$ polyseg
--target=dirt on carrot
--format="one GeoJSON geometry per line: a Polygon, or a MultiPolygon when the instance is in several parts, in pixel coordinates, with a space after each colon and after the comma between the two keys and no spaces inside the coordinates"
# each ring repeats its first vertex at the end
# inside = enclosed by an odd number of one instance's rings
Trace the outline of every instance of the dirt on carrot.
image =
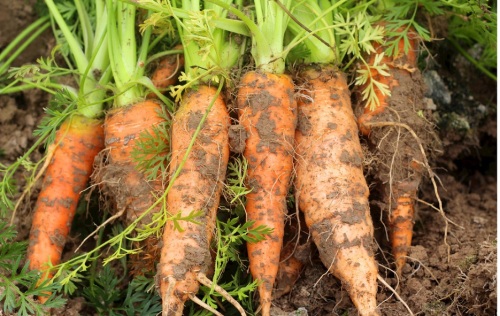
{"type": "MultiPolygon", "coordinates": [[[[371,200],[384,212],[384,226],[389,227],[388,234],[396,264],[396,270],[399,275],[404,266],[411,245],[414,216],[410,218],[408,214],[414,214],[415,203],[420,185],[423,178],[428,171],[426,161],[432,161],[440,146],[439,142],[433,132],[432,115],[431,111],[427,109],[424,96],[425,86],[420,72],[417,67],[417,54],[418,40],[411,37],[409,53],[404,52],[403,41],[400,42],[400,55],[395,57],[384,57],[383,62],[388,65],[389,76],[374,74],[376,79],[386,83],[391,91],[391,96],[380,96],[380,106],[374,110],[370,109],[362,102],[357,102],[356,109],[360,129],[368,140],[368,154],[373,158],[369,170],[377,185],[373,187],[371,200]],[[433,153],[428,151],[431,147],[436,149],[433,153]],[[404,205],[398,204],[404,200],[404,205]],[[402,210],[407,210],[403,215],[402,210]]],[[[375,45],[378,53],[383,52],[383,46],[375,45]]],[[[369,63],[373,61],[375,57],[373,53],[368,58],[369,63]]]]}
{"type": "Polygon", "coordinates": [[[163,235],[163,245],[157,272],[157,280],[163,304],[163,315],[181,315],[186,301],[195,298],[200,285],[199,274],[208,275],[212,259],[210,249],[215,226],[216,214],[224,182],[229,156],[228,132],[230,120],[225,103],[221,96],[217,96],[217,89],[200,84],[196,89],[190,90],[184,95],[179,108],[175,115],[172,125],[172,157],[169,170],[172,179],[178,168],[182,168],[175,179],[167,196],[167,210],[171,216],[178,215],[186,218],[196,212],[200,213],[192,221],[182,220],[175,222],[171,220],[166,223],[163,235]],[[186,160],[183,159],[196,130],[208,109],[209,113],[186,160]]]}
{"type": "Polygon", "coordinates": [[[240,123],[245,129],[247,137],[244,155],[248,162],[247,187],[252,190],[246,197],[246,205],[247,221],[254,221],[254,228],[263,225],[272,228],[273,232],[262,241],[247,244],[249,259],[249,267],[253,277],[261,282],[258,288],[262,315],[269,315],[272,297],[272,292],[278,270],[281,249],[283,241],[285,216],[287,212],[286,200],[289,189],[293,166],[293,156],[294,134],[296,123],[296,102],[294,98],[294,87],[291,78],[287,75],[277,75],[258,72],[249,72],[242,77],[238,93],[237,102],[240,123]]]}
{"type": "Polygon", "coordinates": [[[295,190],[299,207],[304,214],[306,223],[311,233],[312,238],[316,245],[322,262],[332,274],[342,281],[360,315],[378,315],[377,292],[377,278],[378,270],[374,255],[374,246],[373,227],[368,200],[369,193],[362,167],[363,156],[354,115],[351,108],[350,95],[345,76],[333,66],[312,66],[299,73],[299,84],[302,88],[301,97],[298,102],[299,120],[296,138],[295,190]]]}
{"type": "MultiPolygon", "coordinates": [[[[153,128],[165,123],[161,104],[153,100],[148,100],[126,107],[113,109],[107,114],[105,122],[105,149],[103,153],[103,165],[93,174],[93,181],[98,184],[106,201],[110,202],[109,208],[123,215],[127,224],[134,221],[156,201],[156,197],[163,192],[163,182],[160,175],[156,179],[148,180],[144,173],[138,170],[138,163],[134,159],[132,154],[134,150],[138,150],[137,143],[145,133],[153,134],[153,128]]],[[[140,222],[145,224],[151,223],[152,211],[140,222]]],[[[169,153],[165,152],[161,154],[167,155],[169,153]]]]}

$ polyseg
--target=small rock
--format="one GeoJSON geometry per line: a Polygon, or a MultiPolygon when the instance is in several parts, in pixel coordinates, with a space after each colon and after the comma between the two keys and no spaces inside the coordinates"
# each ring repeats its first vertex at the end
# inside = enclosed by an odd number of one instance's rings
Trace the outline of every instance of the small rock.
{"type": "Polygon", "coordinates": [[[428,89],[426,96],[432,98],[436,102],[442,104],[451,104],[451,94],[448,88],[443,81],[439,75],[435,70],[431,70],[423,73],[423,77],[428,89]]]}

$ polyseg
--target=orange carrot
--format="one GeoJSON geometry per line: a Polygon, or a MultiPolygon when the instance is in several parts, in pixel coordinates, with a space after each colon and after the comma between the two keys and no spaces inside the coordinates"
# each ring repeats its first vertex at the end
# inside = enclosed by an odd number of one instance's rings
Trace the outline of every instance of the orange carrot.
{"type": "Polygon", "coordinates": [[[158,266],[158,277],[163,305],[163,315],[182,315],[184,304],[188,299],[194,299],[199,288],[200,278],[208,273],[211,263],[210,245],[215,228],[216,214],[222,189],[229,157],[229,143],[228,139],[230,120],[225,103],[214,87],[201,85],[184,94],[181,104],[173,120],[172,130],[170,176],[172,177],[178,168],[183,168],[174,180],[167,196],[167,209],[170,214],[185,217],[194,212],[201,212],[195,223],[190,221],[176,221],[180,228],[176,228],[173,221],[167,221],[164,230],[160,262],[158,266]],[[209,113],[192,147],[187,159],[182,166],[184,156],[199,124],[207,111],[209,113]]]}
{"type": "Polygon", "coordinates": [[[308,96],[298,100],[298,126],[295,136],[296,145],[295,188],[297,192],[299,207],[305,216],[306,224],[318,249],[321,260],[331,273],[342,281],[360,315],[379,315],[376,299],[377,289],[377,277],[378,271],[373,252],[373,227],[369,209],[368,198],[369,191],[363,173],[362,165],[363,155],[358,136],[356,122],[351,106],[349,90],[344,75],[333,66],[309,66],[299,73],[300,83],[305,85],[303,93],[308,96]]]}
{"type": "MultiPolygon", "coordinates": [[[[101,187],[107,196],[112,199],[118,212],[124,212],[127,223],[131,223],[144,213],[156,200],[155,193],[164,190],[160,175],[155,179],[148,181],[144,173],[138,170],[137,162],[133,159],[132,152],[137,149],[136,145],[141,133],[153,134],[153,128],[165,122],[165,118],[161,116],[162,106],[156,100],[145,100],[145,101],[122,107],[115,108],[107,113],[104,128],[106,150],[108,154],[107,165],[101,168],[95,182],[102,183],[101,187]]],[[[152,211],[146,216],[140,222],[146,224],[151,221],[152,211]]]]}
{"type": "Polygon", "coordinates": [[[396,208],[392,210],[389,220],[390,227],[390,236],[393,256],[394,256],[398,275],[400,275],[405,264],[407,255],[411,244],[413,227],[414,215],[415,212],[414,207],[414,197],[410,197],[407,192],[402,195],[399,195],[396,202],[396,208]]]}
{"type": "MultiPolygon", "coordinates": [[[[56,135],[55,142],[49,147],[49,154],[50,162],[45,172],[42,189],[36,202],[30,234],[27,258],[30,270],[39,270],[42,274],[40,282],[51,278],[53,273],[49,271],[50,264],[55,265],[60,263],[62,252],[72,224],[79,198],[89,179],[95,157],[103,147],[103,132],[102,121],[97,119],[90,119],[80,115],[74,115],[62,124],[56,135]]],[[[44,303],[48,298],[42,295],[39,300],[44,303]]]]}
{"type": "MultiPolygon", "coordinates": [[[[177,78],[184,65],[184,54],[176,54],[174,55],[168,55],[161,59],[155,68],[151,76],[152,81],[154,86],[160,91],[164,91],[170,86],[177,82],[177,78]]],[[[174,47],[174,50],[183,50],[182,45],[178,45],[174,47]]],[[[151,93],[148,96],[148,98],[154,98],[155,94],[151,93]]]]}
{"type": "Polygon", "coordinates": [[[289,76],[260,72],[248,72],[241,78],[237,99],[239,118],[240,123],[245,129],[248,136],[244,153],[248,163],[247,185],[252,191],[246,195],[246,212],[248,221],[254,221],[254,228],[263,225],[273,229],[272,233],[263,240],[255,243],[248,243],[249,267],[253,278],[261,282],[258,287],[262,315],[270,315],[272,292],[278,270],[280,253],[283,241],[285,216],[287,212],[286,199],[289,188],[293,166],[293,156],[294,134],[296,123],[296,102],[294,98],[294,87],[293,82],[289,76]]]}
{"type": "MultiPolygon", "coordinates": [[[[413,29],[408,34],[409,49],[405,52],[403,39],[399,40],[398,45],[399,56],[384,56],[381,62],[387,65],[389,76],[384,76],[371,68],[372,80],[376,80],[387,85],[391,95],[385,95],[375,86],[375,92],[380,103],[376,108],[363,104],[364,110],[357,120],[361,131],[377,149],[375,154],[379,163],[375,177],[380,181],[383,201],[389,207],[389,236],[396,265],[396,274],[401,275],[412,240],[415,202],[423,171],[423,154],[415,139],[408,129],[412,129],[425,142],[431,128],[429,123],[417,114],[418,110],[424,109],[421,75],[417,67],[418,37],[413,29]]],[[[385,48],[382,44],[374,43],[376,53],[370,54],[366,59],[369,66],[374,63],[376,54],[382,53],[385,48]]],[[[367,88],[365,84],[361,89],[367,88]]]]}

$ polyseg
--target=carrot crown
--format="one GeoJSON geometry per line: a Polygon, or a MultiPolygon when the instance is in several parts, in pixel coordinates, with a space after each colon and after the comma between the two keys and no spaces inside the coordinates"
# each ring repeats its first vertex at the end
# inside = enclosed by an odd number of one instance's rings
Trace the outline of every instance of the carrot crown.
{"type": "Polygon", "coordinates": [[[114,105],[118,107],[132,104],[140,101],[143,97],[143,92],[139,84],[144,76],[145,66],[151,33],[151,28],[146,28],[143,34],[141,46],[138,53],[137,46],[135,29],[136,15],[136,6],[125,2],[114,0],[105,0],[109,9],[109,17],[107,21],[107,26],[109,34],[108,44],[110,63],[116,88],[115,93],[116,97],[114,105]]]}
{"type": "MultiPolygon", "coordinates": [[[[229,80],[229,73],[230,69],[237,61],[241,50],[227,30],[218,26],[224,25],[234,28],[235,25],[229,20],[224,20],[228,13],[227,9],[212,3],[205,2],[203,6],[199,0],[192,1],[183,0],[181,9],[171,11],[174,18],[176,20],[178,32],[182,41],[184,51],[185,65],[185,70],[178,79],[187,83],[173,87],[171,94],[178,100],[186,88],[202,84],[218,85],[223,80],[229,80]]],[[[233,0],[221,0],[220,2],[227,6],[233,5],[233,0]]],[[[240,33],[245,33],[245,31],[240,28],[240,33]]]]}
{"type": "Polygon", "coordinates": [[[258,0],[254,0],[254,12],[255,22],[249,18],[241,11],[229,6],[221,0],[208,0],[207,1],[218,5],[226,9],[237,16],[244,23],[251,33],[252,42],[251,53],[257,68],[263,71],[279,74],[283,73],[285,69],[285,60],[288,50],[284,50],[284,38],[286,29],[290,19],[288,13],[292,3],[291,0],[280,1],[258,0]]]}

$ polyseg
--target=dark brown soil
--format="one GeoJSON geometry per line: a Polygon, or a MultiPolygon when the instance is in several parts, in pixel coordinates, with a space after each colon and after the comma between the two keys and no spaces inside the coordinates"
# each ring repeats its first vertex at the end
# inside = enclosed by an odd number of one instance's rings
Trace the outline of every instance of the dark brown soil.
{"type": "MultiPolygon", "coordinates": [[[[396,287],[399,294],[414,313],[420,315],[495,315],[497,310],[497,196],[496,153],[496,83],[482,77],[475,68],[470,67],[447,49],[445,41],[428,46],[436,56],[437,62],[428,66],[441,76],[450,91],[451,105],[434,100],[435,108],[434,114],[438,127],[437,131],[443,146],[444,155],[434,161],[432,165],[440,181],[438,190],[450,225],[445,239],[445,219],[429,204],[438,205],[434,190],[430,182],[424,179],[420,189],[414,236],[407,263],[403,270],[402,278],[398,281],[389,269],[393,267],[385,230],[376,204],[372,208],[372,216],[376,226],[379,272],[392,287],[396,287]],[[467,129],[457,128],[457,122],[466,122],[467,129]],[[481,80],[462,80],[474,77],[481,80]]],[[[295,311],[297,315],[357,315],[346,291],[338,280],[327,273],[318,256],[317,250],[313,248],[311,255],[292,291],[274,301],[273,315],[288,315],[295,311]]],[[[0,97],[0,163],[9,165],[35,142],[33,131],[42,118],[43,108],[47,106],[48,96],[39,91],[35,90],[0,97]]],[[[1,0],[0,21],[0,49],[4,48],[21,29],[36,18],[31,6],[25,3],[1,0]]],[[[383,315],[409,315],[402,303],[383,285],[379,283],[378,300],[383,315]]],[[[24,53],[17,63],[35,62],[37,57],[48,55],[54,41],[45,34],[24,53]]],[[[15,220],[20,240],[26,240],[31,224],[31,203],[26,203],[18,212],[15,220]]],[[[92,315],[82,298],[73,298],[68,300],[66,308],[56,314],[63,315],[92,315]]],[[[41,158],[44,148],[32,154],[31,159],[36,162],[41,158]]],[[[19,173],[16,180],[21,188],[25,182],[24,174],[19,173]]],[[[31,200],[36,199],[36,187],[31,194],[31,200]]]]}

